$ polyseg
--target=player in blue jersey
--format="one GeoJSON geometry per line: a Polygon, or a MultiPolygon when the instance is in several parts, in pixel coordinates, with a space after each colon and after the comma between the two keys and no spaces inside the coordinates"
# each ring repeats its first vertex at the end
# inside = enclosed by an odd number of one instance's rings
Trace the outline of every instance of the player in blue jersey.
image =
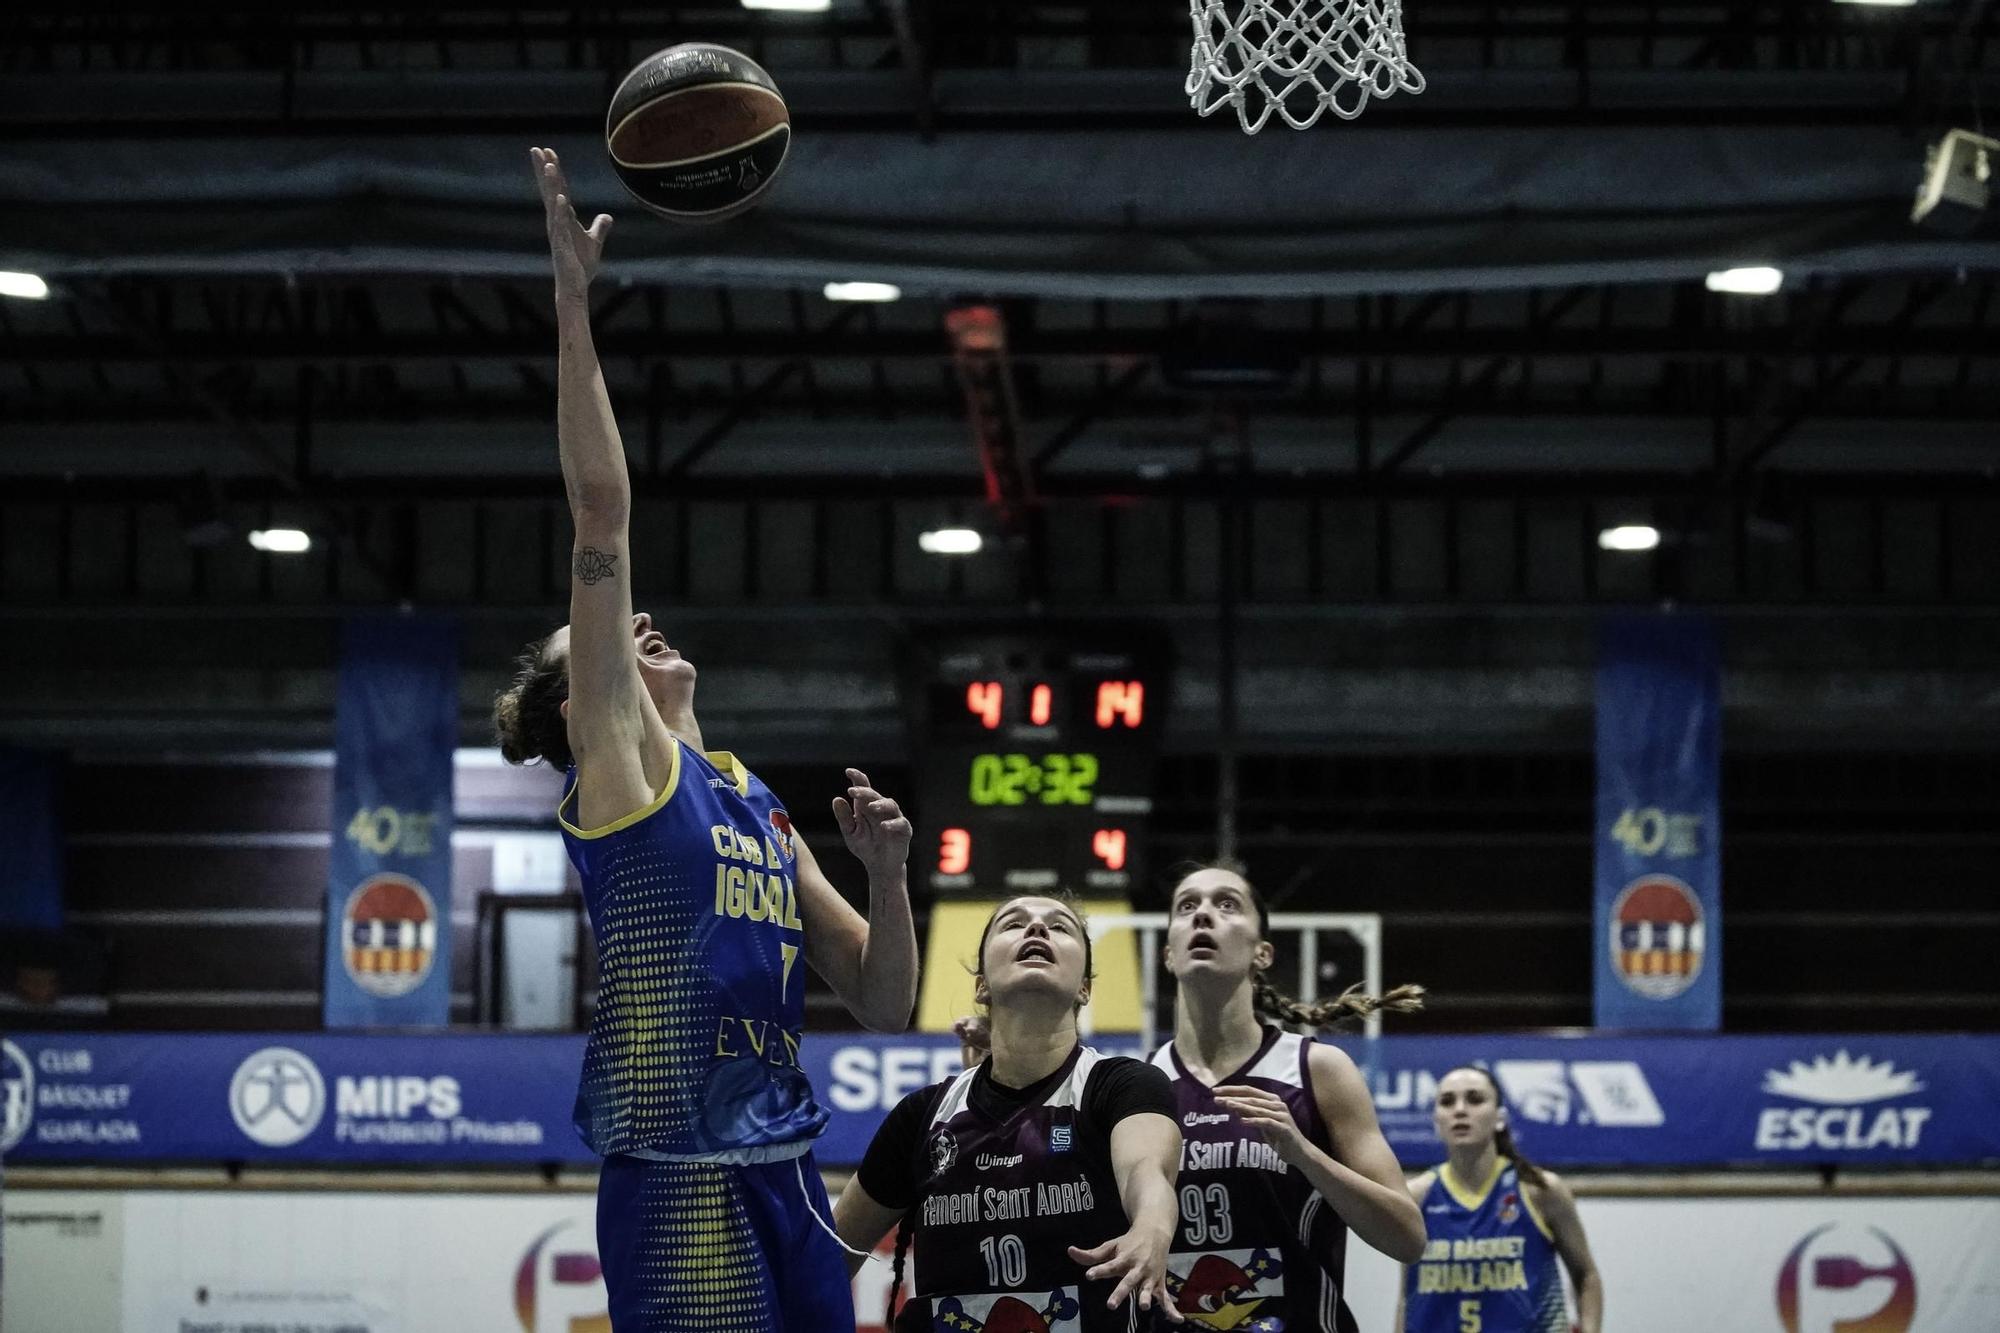
{"type": "Polygon", "coordinates": [[[1423,1251],[1425,1230],[1393,1152],[1382,1135],[1367,1084],[1346,1053],[1284,1028],[1321,1029],[1380,1008],[1414,1009],[1422,1002],[1419,987],[1400,987],[1380,999],[1353,992],[1310,1006],[1278,993],[1265,976],[1274,960],[1265,907],[1244,875],[1232,865],[1208,865],[1181,873],[1170,896],[1165,961],[1177,984],[1175,1035],[1151,1060],[1171,1081],[1186,1141],[1178,1181],[1180,1216],[1167,1276],[1178,1308],[1191,1326],[1251,1333],[1355,1333],[1357,1325],[1344,1299],[1348,1231],[1393,1258],[1409,1262],[1423,1251]]]}
{"type": "Polygon", "coordinates": [[[1430,1239],[1421,1258],[1406,1268],[1397,1324],[1398,1333],[1570,1333],[1557,1258],[1567,1268],[1576,1291],[1579,1333],[1601,1333],[1603,1289],[1571,1191],[1554,1173],[1535,1167],[1515,1146],[1498,1085],[1484,1069],[1467,1065],[1448,1072],[1438,1085],[1433,1121],[1448,1150],[1447,1162],[1410,1180],[1409,1190],[1423,1210],[1430,1239]]]}
{"type": "Polygon", "coordinates": [[[868,870],[869,914],[864,920],[828,882],[783,805],[732,753],[707,751],[693,707],[695,670],[631,602],[628,530],[630,491],[622,447],[592,342],[587,295],[612,219],[579,224],[555,153],[531,150],[553,260],[559,341],[558,430],[561,464],[575,530],[569,623],[524,653],[516,681],[496,702],[496,724],[510,761],[543,759],[568,771],[558,820],[581,879],[596,942],[600,979],[575,1112],[580,1133],[605,1158],[598,1193],[598,1244],[616,1333],[791,1333],[852,1327],[850,1285],[810,1146],[828,1119],[799,1063],[805,963],[817,971],[865,1026],[900,1032],[914,1007],[917,961],[904,866],[912,829],[897,807],[853,768],[833,810],[847,845],[868,870]]]}

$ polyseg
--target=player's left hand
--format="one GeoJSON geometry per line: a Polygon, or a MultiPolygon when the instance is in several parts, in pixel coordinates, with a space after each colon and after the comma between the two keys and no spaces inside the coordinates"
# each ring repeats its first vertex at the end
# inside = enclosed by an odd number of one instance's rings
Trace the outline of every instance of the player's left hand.
{"type": "Polygon", "coordinates": [[[1172,1236],[1170,1231],[1135,1228],[1092,1249],[1070,1246],[1067,1253],[1076,1262],[1087,1266],[1085,1277],[1094,1280],[1117,1276],[1118,1283],[1107,1302],[1107,1308],[1118,1308],[1128,1296],[1134,1298],[1140,1311],[1158,1310],[1173,1323],[1186,1322],[1169,1291],[1166,1280],[1167,1258],[1172,1236]]]}
{"type": "Polygon", "coordinates": [[[1215,1088],[1213,1094],[1217,1102],[1260,1133],[1286,1163],[1297,1165],[1310,1145],[1286,1104],[1276,1094],[1250,1085],[1224,1085],[1215,1088]]]}
{"type": "Polygon", "coordinates": [[[832,808],[848,849],[863,863],[871,877],[899,872],[905,864],[913,833],[912,826],[896,802],[873,789],[865,773],[849,767],[845,772],[850,784],[846,797],[834,797],[832,808]]]}

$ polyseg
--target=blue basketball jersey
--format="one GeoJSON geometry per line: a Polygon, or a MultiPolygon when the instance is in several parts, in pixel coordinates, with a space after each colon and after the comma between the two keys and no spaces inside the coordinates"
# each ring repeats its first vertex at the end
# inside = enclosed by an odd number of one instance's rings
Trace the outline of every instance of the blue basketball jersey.
{"type": "Polygon", "coordinates": [[[599,984],[574,1115],[579,1132],[594,1151],[664,1160],[749,1163],[796,1155],[823,1131],[827,1118],[798,1062],[803,1022],[803,927],[798,911],[794,835],[783,805],[730,753],[701,754],[675,741],[672,772],[649,805],[599,829],[582,830],[571,821],[577,781],[572,769],[558,813],[567,850],[581,877],[598,951],[599,984]]]}
{"type": "Polygon", "coordinates": [[[1568,1333],[1569,1324],[1552,1235],[1534,1207],[1510,1159],[1499,1158],[1493,1176],[1478,1190],[1469,1189],[1451,1176],[1448,1164],[1439,1166],[1433,1184],[1421,1202],[1429,1240],[1420,1261],[1405,1268],[1406,1333],[1568,1333]]]}

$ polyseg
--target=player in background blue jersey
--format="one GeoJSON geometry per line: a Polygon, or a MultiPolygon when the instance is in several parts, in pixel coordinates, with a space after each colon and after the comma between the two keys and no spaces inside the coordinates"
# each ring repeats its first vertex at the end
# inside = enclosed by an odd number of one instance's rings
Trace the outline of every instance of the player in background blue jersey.
{"type": "Polygon", "coordinates": [[[1556,1260],[1567,1268],[1576,1291],[1579,1333],[1601,1333],[1603,1289],[1571,1191],[1554,1173],[1535,1167],[1515,1146],[1498,1085],[1484,1069],[1467,1065],[1450,1071],[1438,1083],[1433,1122],[1449,1153],[1445,1163],[1410,1180],[1409,1189],[1423,1211],[1430,1240],[1420,1261],[1406,1267],[1397,1320],[1397,1333],[1567,1333],[1570,1327],[1556,1260]]]}
{"type": "Polygon", "coordinates": [[[616,1333],[789,1333],[853,1327],[849,1280],[809,1148],[827,1120],[797,1059],[803,1020],[803,958],[862,1022],[876,1031],[903,1031],[915,1002],[917,960],[905,868],[911,825],[856,769],[832,807],[847,845],[868,871],[869,914],[864,920],[827,881],[781,803],[729,752],[708,752],[693,708],[695,669],[632,604],[628,542],[630,491],[623,450],[590,333],[588,294],[612,220],[577,221],[556,153],[530,150],[552,253],[560,353],[557,412],[560,459],[574,530],[569,624],[529,648],[494,712],[504,754],[515,763],[544,759],[569,773],[558,815],[591,915],[601,977],[577,1102],[578,1130],[605,1159],[599,1187],[598,1242],[616,1333]]]}

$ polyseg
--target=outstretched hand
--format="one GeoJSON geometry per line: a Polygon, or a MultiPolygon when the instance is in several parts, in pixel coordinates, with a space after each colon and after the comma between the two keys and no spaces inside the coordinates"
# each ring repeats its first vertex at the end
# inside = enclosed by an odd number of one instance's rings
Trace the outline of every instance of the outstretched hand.
{"type": "Polygon", "coordinates": [[[599,267],[605,243],[614,224],[609,214],[598,214],[587,229],[580,223],[575,212],[569,186],[555,150],[533,146],[530,156],[543,206],[558,296],[583,300],[599,267]]]}
{"type": "Polygon", "coordinates": [[[1115,1277],[1119,1280],[1107,1302],[1107,1308],[1118,1308],[1129,1295],[1143,1312],[1157,1307],[1171,1323],[1186,1322],[1170,1292],[1165,1275],[1171,1233],[1136,1227],[1091,1249],[1074,1246],[1067,1248],[1071,1260],[1086,1266],[1085,1278],[1093,1280],[1115,1277]]]}
{"type": "Polygon", "coordinates": [[[832,809],[848,848],[863,863],[871,877],[899,872],[905,864],[913,832],[912,826],[896,802],[873,789],[865,773],[849,767],[845,773],[850,784],[846,796],[833,798],[832,809]]]}

